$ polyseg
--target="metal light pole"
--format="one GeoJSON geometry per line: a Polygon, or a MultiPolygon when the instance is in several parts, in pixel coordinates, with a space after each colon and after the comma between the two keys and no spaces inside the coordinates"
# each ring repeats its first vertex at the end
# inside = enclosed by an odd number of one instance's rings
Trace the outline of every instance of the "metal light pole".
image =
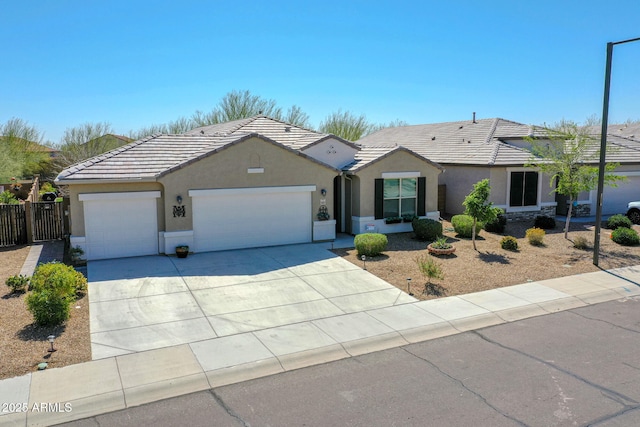
{"type": "Polygon", "coordinates": [[[598,186],[597,193],[596,218],[594,242],[594,247],[593,264],[597,266],[599,261],[600,236],[602,217],[602,210],[606,153],[609,100],[612,62],[613,48],[615,45],[633,42],[640,41],[640,37],[616,42],[611,42],[607,43],[607,49],[603,106],[600,149],[599,162],[598,186]]]}

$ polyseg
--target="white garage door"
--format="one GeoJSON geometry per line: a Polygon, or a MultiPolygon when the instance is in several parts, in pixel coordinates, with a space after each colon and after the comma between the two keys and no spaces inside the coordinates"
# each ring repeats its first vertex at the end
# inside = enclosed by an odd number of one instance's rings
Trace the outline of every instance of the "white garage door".
{"type": "Polygon", "coordinates": [[[193,222],[195,251],[199,252],[254,247],[310,242],[312,237],[311,191],[315,191],[315,186],[292,186],[290,187],[273,187],[230,189],[192,190],[188,192],[193,201],[193,222]]]}
{"type": "Polygon", "coordinates": [[[636,175],[628,175],[625,182],[620,182],[616,188],[610,187],[605,187],[603,194],[603,214],[607,215],[620,213],[624,214],[627,210],[627,204],[631,201],[636,201],[640,200],[640,176],[636,175]]]}
{"type": "Polygon", "coordinates": [[[161,196],[158,190],[149,192],[107,193],[79,194],[79,199],[84,203],[85,233],[85,252],[87,259],[91,260],[137,256],[158,254],[158,235],[156,198],[161,196]]]}

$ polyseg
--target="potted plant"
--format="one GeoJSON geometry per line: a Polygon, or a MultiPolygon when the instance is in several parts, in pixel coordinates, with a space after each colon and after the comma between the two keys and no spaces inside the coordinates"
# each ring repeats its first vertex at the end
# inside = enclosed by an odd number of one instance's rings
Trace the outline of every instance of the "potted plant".
{"type": "Polygon", "coordinates": [[[317,214],[317,217],[319,221],[325,221],[330,219],[330,215],[326,206],[320,206],[319,210],[317,214]]]}
{"type": "Polygon", "coordinates": [[[402,221],[402,217],[389,217],[385,218],[385,223],[388,224],[394,224],[401,223],[402,221]]]}
{"type": "Polygon", "coordinates": [[[406,223],[411,223],[413,220],[419,218],[415,215],[411,214],[404,214],[406,215],[402,215],[402,221],[406,223]]]}
{"type": "Polygon", "coordinates": [[[187,245],[178,245],[180,246],[176,246],[176,254],[178,258],[185,258],[188,256],[189,250],[189,246],[187,245]]]}
{"type": "Polygon", "coordinates": [[[437,255],[449,255],[455,252],[455,247],[451,244],[447,242],[447,237],[443,236],[427,246],[427,249],[430,254],[437,255]]]}

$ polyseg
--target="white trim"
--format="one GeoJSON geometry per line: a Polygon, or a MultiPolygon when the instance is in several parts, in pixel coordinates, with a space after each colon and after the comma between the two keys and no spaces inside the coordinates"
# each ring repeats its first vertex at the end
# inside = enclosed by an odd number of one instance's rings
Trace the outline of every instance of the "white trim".
{"type": "Polygon", "coordinates": [[[257,174],[264,173],[264,168],[248,168],[247,171],[247,173],[252,174],[257,174]]]}
{"type": "Polygon", "coordinates": [[[543,202],[539,203],[540,207],[555,206],[557,206],[557,202],[553,201],[554,202],[543,202]]]}
{"type": "Polygon", "coordinates": [[[189,190],[188,195],[191,197],[198,197],[222,195],[236,195],[259,194],[286,193],[303,192],[311,192],[316,191],[316,185],[308,185],[306,186],[291,186],[269,187],[238,188],[209,189],[189,190]]]}
{"type": "Polygon", "coordinates": [[[82,193],[78,195],[80,201],[108,200],[136,199],[151,198],[161,198],[161,191],[141,191],[139,192],[125,192],[103,193],[82,193]]]}
{"type": "Polygon", "coordinates": [[[421,176],[421,172],[417,171],[413,172],[386,172],[381,174],[381,177],[385,179],[404,178],[414,178],[419,177],[421,176]]]}

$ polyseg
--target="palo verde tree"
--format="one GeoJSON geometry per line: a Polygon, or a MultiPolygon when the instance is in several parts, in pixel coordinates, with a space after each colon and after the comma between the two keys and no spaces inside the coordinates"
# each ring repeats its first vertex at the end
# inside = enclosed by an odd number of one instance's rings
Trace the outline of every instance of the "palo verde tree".
{"type": "MultiPolygon", "coordinates": [[[[567,239],[573,205],[580,193],[596,189],[598,180],[599,135],[594,135],[589,125],[581,126],[572,121],[563,120],[550,127],[545,126],[543,138],[527,138],[531,144],[532,157],[526,166],[535,168],[550,176],[550,183],[553,192],[569,197],[569,205],[564,232],[565,239],[567,239]]],[[[612,174],[618,163],[606,163],[604,181],[606,185],[615,187],[624,177],[612,174]]]]}
{"type": "Polygon", "coordinates": [[[292,106],[287,112],[283,112],[282,107],[278,106],[276,101],[272,99],[265,99],[257,95],[253,95],[249,90],[243,91],[234,91],[227,93],[213,109],[208,114],[197,110],[191,118],[196,127],[204,126],[247,118],[260,114],[301,127],[308,127],[309,116],[297,106],[292,106]]]}
{"type": "Polygon", "coordinates": [[[472,237],[473,247],[476,251],[476,227],[478,222],[483,222],[485,223],[493,221],[502,210],[493,206],[493,203],[488,201],[490,190],[489,179],[485,179],[474,184],[473,189],[465,198],[463,205],[465,208],[465,213],[473,218],[472,237]]]}
{"type": "Polygon", "coordinates": [[[34,126],[30,125],[27,121],[19,118],[12,118],[0,125],[0,182],[8,182],[11,177],[23,178],[27,178],[31,177],[35,174],[47,174],[50,162],[50,154],[46,146],[44,145],[42,133],[34,126]]]}

